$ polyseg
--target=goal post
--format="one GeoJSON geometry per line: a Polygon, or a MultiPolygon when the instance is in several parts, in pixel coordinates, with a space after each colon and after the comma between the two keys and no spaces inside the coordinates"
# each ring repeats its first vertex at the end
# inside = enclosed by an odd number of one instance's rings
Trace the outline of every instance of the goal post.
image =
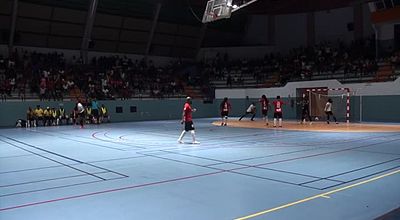
{"type": "Polygon", "coordinates": [[[350,88],[319,88],[317,89],[308,89],[306,90],[308,94],[309,98],[309,105],[310,113],[312,117],[325,117],[325,113],[324,111],[325,105],[330,98],[333,102],[333,112],[339,121],[344,121],[349,124],[350,120],[350,88]]]}

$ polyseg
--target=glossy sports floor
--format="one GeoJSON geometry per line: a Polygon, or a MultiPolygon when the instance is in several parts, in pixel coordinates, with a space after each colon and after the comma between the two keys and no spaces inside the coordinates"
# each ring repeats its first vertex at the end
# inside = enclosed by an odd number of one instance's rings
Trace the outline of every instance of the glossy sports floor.
{"type": "MultiPolygon", "coordinates": [[[[177,140],[182,128],[178,121],[161,121],[107,124],[80,129],[72,126],[46,127],[27,129],[0,129],[0,220],[67,219],[160,219],[187,220],[262,219],[297,220],[323,219],[370,220],[382,215],[400,206],[400,132],[365,133],[290,131],[275,129],[254,129],[212,126],[212,119],[197,119],[195,123],[199,145],[178,144],[177,140]]],[[[188,133],[185,139],[189,143],[191,139],[188,133]]]]}

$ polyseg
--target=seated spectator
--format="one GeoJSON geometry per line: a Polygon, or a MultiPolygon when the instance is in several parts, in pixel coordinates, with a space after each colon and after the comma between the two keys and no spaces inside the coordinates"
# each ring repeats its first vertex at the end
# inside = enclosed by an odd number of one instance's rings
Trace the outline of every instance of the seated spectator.
{"type": "Polygon", "coordinates": [[[106,121],[107,119],[107,122],[110,122],[110,118],[108,110],[105,106],[106,105],[102,104],[100,110],[100,121],[101,123],[106,121]]]}

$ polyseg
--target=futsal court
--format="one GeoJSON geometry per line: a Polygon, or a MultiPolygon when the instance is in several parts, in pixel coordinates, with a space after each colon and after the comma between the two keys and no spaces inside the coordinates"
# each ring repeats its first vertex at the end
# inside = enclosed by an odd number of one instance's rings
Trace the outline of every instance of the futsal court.
{"type": "MultiPolygon", "coordinates": [[[[350,219],[357,220],[374,219],[400,207],[400,131],[381,132],[365,131],[347,132],[332,130],[291,130],[268,127],[246,128],[239,126],[237,122],[225,127],[213,125],[219,119],[195,119],[196,134],[200,144],[191,144],[190,134],[184,138],[185,144],[178,144],[177,140],[182,128],[178,121],[154,121],[90,125],[81,130],[75,126],[43,127],[23,129],[1,129],[0,137],[0,219],[8,220],[35,219],[163,219],[183,220],[264,219],[294,219],[298,220],[319,219],[350,219]]],[[[243,125],[252,123],[244,120],[243,125]]],[[[255,124],[261,124],[260,118],[255,124]]]]}

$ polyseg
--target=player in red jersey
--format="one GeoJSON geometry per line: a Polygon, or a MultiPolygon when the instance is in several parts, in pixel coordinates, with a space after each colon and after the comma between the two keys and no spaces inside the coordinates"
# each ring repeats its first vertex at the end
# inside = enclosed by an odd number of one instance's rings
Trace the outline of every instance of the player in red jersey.
{"type": "Polygon", "coordinates": [[[277,123],[276,123],[278,118],[279,120],[279,127],[282,127],[282,111],[283,111],[282,107],[284,104],[284,102],[280,100],[280,96],[277,96],[276,100],[273,101],[274,107],[275,108],[274,113],[274,127],[276,127],[277,123]]]}
{"type": "Polygon", "coordinates": [[[184,124],[185,126],[183,131],[178,139],[178,143],[184,143],[182,140],[185,134],[190,131],[190,132],[192,136],[192,143],[194,144],[198,144],[201,142],[196,141],[195,135],[195,131],[194,125],[192,119],[192,112],[195,112],[196,110],[196,109],[191,107],[192,102],[190,97],[187,97],[184,106],[183,111],[181,124],[184,124]]]}
{"type": "Polygon", "coordinates": [[[228,99],[226,96],[223,101],[222,101],[220,105],[220,109],[222,121],[221,126],[227,126],[227,124],[229,112],[231,109],[231,105],[228,101],[228,99]]]}
{"type": "Polygon", "coordinates": [[[261,105],[261,108],[263,119],[265,122],[267,126],[269,124],[268,119],[268,111],[269,107],[270,103],[269,105],[269,101],[266,96],[267,95],[262,95],[261,99],[259,100],[261,105]]]}

